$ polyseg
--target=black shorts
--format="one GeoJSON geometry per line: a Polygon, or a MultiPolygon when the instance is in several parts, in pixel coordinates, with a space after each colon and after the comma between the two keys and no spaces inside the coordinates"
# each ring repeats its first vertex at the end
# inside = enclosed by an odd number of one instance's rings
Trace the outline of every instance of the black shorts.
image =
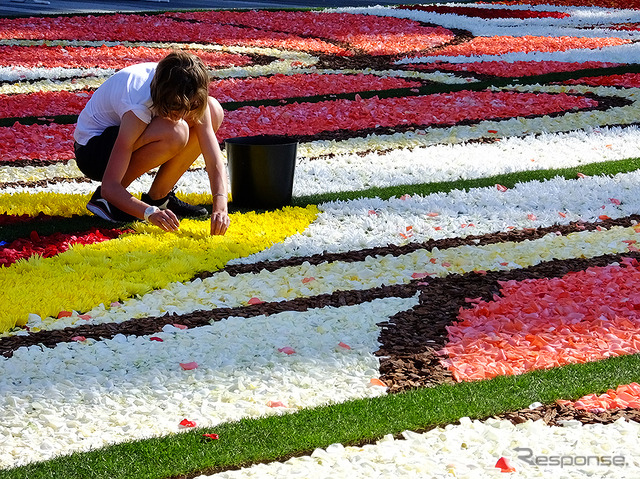
{"type": "Polygon", "coordinates": [[[113,126],[108,128],[101,134],[90,139],[86,146],[81,145],[76,142],[74,146],[76,162],[79,170],[89,178],[96,181],[102,181],[103,176],[119,131],[119,126],[113,126]]]}

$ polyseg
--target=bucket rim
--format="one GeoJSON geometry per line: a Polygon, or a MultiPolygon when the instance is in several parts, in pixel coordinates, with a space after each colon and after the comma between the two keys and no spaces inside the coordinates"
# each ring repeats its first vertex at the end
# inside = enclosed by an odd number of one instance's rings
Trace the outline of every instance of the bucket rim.
{"type": "Polygon", "coordinates": [[[252,146],[275,146],[298,145],[300,140],[283,135],[255,135],[253,136],[245,136],[229,138],[224,140],[225,144],[252,146]]]}

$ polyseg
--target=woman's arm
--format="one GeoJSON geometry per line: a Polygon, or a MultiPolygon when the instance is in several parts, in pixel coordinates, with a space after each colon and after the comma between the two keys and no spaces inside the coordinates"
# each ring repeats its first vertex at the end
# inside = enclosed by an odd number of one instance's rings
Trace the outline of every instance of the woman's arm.
{"type": "MultiPolygon", "coordinates": [[[[142,134],[148,125],[138,118],[133,112],[129,111],[123,115],[119,131],[103,177],[101,192],[104,199],[123,211],[143,220],[145,210],[150,206],[130,194],[122,184],[122,181],[131,161],[135,142],[142,134]]],[[[149,218],[150,222],[166,230],[171,231],[178,229],[179,223],[174,214],[167,210],[152,214],[149,218]]]]}
{"type": "Polygon", "coordinates": [[[227,176],[226,169],[216,135],[213,126],[211,118],[210,102],[206,110],[203,120],[199,123],[194,124],[193,129],[196,135],[203,155],[213,197],[213,208],[211,218],[211,235],[223,235],[227,231],[230,221],[228,216],[227,201],[228,194],[227,189],[227,176]]]}

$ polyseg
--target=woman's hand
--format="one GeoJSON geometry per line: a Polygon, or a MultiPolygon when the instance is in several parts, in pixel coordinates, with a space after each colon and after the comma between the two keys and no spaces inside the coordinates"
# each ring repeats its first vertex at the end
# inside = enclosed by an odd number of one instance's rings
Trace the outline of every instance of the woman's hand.
{"type": "Polygon", "coordinates": [[[166,231],[175,231],[179,229],[179,221],[175,214],[169,209],[159,210],[153,214],[149,215],[148,220],[153,225],[157,226],[166,231]]]}
{"type": "Polygon", "coordinates": [[[224,235],[228,228],[230,223],[230,219],[227,213],[223,211],[214,211],[211,216],[211,235],[224,235]]]}

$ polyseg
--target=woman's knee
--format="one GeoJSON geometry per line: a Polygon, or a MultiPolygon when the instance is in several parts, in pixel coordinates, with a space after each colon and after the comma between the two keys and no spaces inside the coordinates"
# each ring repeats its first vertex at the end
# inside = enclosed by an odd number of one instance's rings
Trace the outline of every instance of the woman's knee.
{"type": "Polygon", "coordinates": [[[222,123],[224,118],[224,111],[222,107],[218,101],[214,97],[209,97],[208,102],[209,102],[209,106],[211,117],[212,124],[214,131],[217,131],[222,123]]]}
{"type": "Polygon", "coordinates": [[[188,124],[183,120],[174,121],[166,119],[165,120],[162,126],[162,131],[160,135],[160,139],[165,145],[167,149],[175,153],[180,151],[185,148],[189,139],[190,130],[188,124]]]}

